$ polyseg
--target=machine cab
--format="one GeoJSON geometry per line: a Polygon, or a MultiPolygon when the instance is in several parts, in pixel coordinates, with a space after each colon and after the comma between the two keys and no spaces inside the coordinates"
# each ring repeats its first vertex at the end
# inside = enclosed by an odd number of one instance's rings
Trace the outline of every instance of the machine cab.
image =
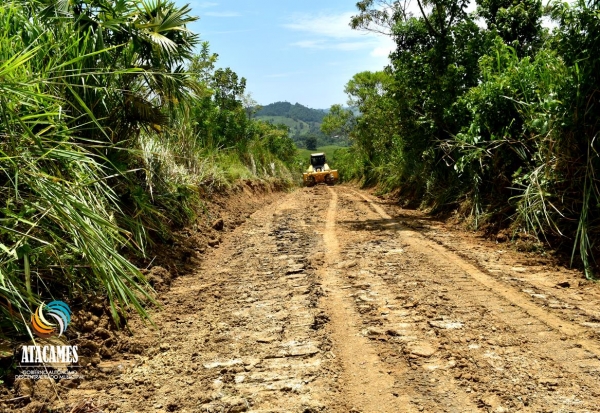
{"type": "Polygon", "coordinates": [[[319,172],[320,172],[325,170],[326,162],[326,158],[324,153],[313,153],[315,154],[311,154],[310,160],[311,166],[312,166],[314,171],[319,172]]]}

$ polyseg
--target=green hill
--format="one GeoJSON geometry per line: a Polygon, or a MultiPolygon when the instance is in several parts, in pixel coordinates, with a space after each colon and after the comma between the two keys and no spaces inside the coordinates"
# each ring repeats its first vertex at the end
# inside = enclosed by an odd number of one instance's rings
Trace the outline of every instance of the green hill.
{"type": "Polygon", "coordinates": [[[347,146],[347,142],[340,142],[333,138],[327,136],[321,132],[320,128],[322,120],[326,115],[326,111],[319,109],[312,109],[298,103],[292,104],[288,102],[275,102],[261,108],[254,116],[257,119],[276,124],[283,124],[289,128],[290,137],[294,140],[299,148],[305,148],[305,139],[308,137],[316,137],[318,145],[338,145],[347,146]]]}
{"type": "Polygon", "coordinates": [[[256,117],[271,116],[282,116],[305,122],[310,122],[321,123],[326,114],[324,111],[316,109],[312,109],[298,103],[292,105],[290,102],[277,102],[264,106],[261,110],[256,113],[256,117]]]}
{"type": "MultiPolygon", "coordinates": [[[[268,122],[275,124],[283,124],[287,126],[290,130],[290,134],[292,137],[296,135],[302,136],[306,135],[310,132],[311,126],[310,124],[304,121],[300,120],[296,120],[289,117],[283,116],[256,116],[256,119],[262,120],[268,122]]],[[[320,129],[320,122],[318,126],[320,129]]]]}

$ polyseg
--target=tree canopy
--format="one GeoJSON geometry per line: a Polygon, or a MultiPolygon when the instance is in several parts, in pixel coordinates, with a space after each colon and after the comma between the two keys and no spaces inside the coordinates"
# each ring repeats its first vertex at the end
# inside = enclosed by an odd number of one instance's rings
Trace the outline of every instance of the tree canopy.
{"type": "MultiPolygon", "coordinates": [[[[354,29],[379,32],[394,39],[397,48],[390,54],[390,65],[378,72],[357,73],[346,85],[349,103],[357,106],[360,114],[353,120],[349,135],[354,145],[338,158],[346,164],[346,175],[379,185],[384,190],[399,190],[406,202],[420,204],[436,211],[459,207],[475,226],[485,225],[492,228],[510,227],[515,235],[527,234],[569,251],[574,260],[577,256],[588,277],[592,277],[600,239],[600,186],[596,172],[600,167],[596,138],[600,130],[598,104],[600,85],[600,58],[591,50],[598,50],[600,38],[599,2],[550,3],[545,10],[539,0],[478,0],[476,12],[468,14],[466,0],[417,0],[418,13],[411,14],[405,1],[365,0],[357,3],[358,12],[349,23],[354,29]],[[544,9],[556,26],[551,32],[541,25],[544,9]]],[[[330,131],[347,124],[338,106],[333,106],[331,118],[326,118],[325,130],[330,131]]]]}

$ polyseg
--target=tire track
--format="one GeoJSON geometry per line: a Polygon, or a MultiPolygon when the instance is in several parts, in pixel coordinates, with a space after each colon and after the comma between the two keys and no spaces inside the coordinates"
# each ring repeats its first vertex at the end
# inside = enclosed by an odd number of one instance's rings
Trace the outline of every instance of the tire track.
{"type": "Polygon", "coordinates": [[[331,197],[328,208],[325,229],[323,234],[327,255],[325,268],[321,272],[322,282],[326,292],[326,297],[322,300],[323,306],[330,318],[328,330],[332,336],[338,359],[341,363],[344,370],[343,381],[343,397],[346,401],[347,411],[368,413],[405,412],[416,412],[410,402],[410,396],[406,394],[398,394],[395,388],[394,379],[383,371],[383,363],[367,339],[359,334],[358,327],[361,323],[352,303],[343,289],[343,283],[338,274],[336,267],[340,260],[338,239],[336,233],[336,215],[338,207],[338,196],[335,189],[328,187],[331,197]]]}
{"type": "MultiPolygon", "coordinates": [[[[405,228],[401,228],[405,237],[410,237],[411,242],[420,246],[431,249],[437,254],[456,265],[477,282],[493,291],[497,294],[524,311],[529,315],[545,324],[549,327],[571,338],[580,347],[600,358],[600,345],[593,341],[584,338],[588,331],[580,326],[560,318],[548,312],[531,302],[525,299],[522,293],[494,279],[490,276],[486,274],[474,265],[462,259],[441,245],[427,239],[420,234],[405,228]]],[[[365,200],[383,219],[392,220],[393,218],[388,214],[378,205],[365,195],[353,190],[353,192],[365,200]]]]}
{"type": "MultiPolygon", "coordinates": [[[[353,190],[353,194],[368,203],[356,202],[357,209],[375,211],[380,219],[378,224],[373,220],[371,225],[379,225],[385,248],[398,248],[404,252],[387,264],[402,271],[398,273],[379,272],[386,283],[396,289],[400,297],[410,297],[407,307],[414,320],[421,320],[421,330],[433,332],[442,354],[438,357],[454,362],[454,380],[471,395],[471,399],[483,411],[597,412],[595,400],[600,396],[597,386],[600,370],[596,343],[582,337],[587,332],[580,326],[561,320],[532,303],[520,293],[492,278],[474,266],[416,232],[403,227],[369,198],[353,190]],[[391,233],[397,234],[398,243],[392,242],[391,233]]],[[[417,363],[425,371],[430,363],[417,363]]],[[[371,322],[375,322],[377,317],[371,316],[371,322]]],[[[371,253],[369,261],[375,261],[371,253]]]]}
{"type": "MultiPolygon", "coordinates": [[[[339,189],[343,197],[340,212],[345,218],[356,217],[348,227],[348,221],[342,221],[345,225],[340,228],[345,240],[340,267],[346,268],[342,275],[354,292],[351,296],[356,309],[361,318],[360,334],[367,339],[378,354],[389,374],[393,376],[397,393],[410,395],[410,408],[417,411],[458,413],[479,412],[477,404],[472,401],[468,393],[454,382],[447,374],[456,364],[456,360],[440,357],[440,340],[423,326],[421,309],[413,309],[411,298],[406,296],[392,285],[388,285],[378,274],[387,272],[390,264],[387,260],[402,253],[402,248],[395,248],[393,233],[387,229],[383,230],[378,225],[387,226],[387,222],[382,222],[372,210],[356,209],[356,200],[348,198],[347,189],[339,189]],[[384,246],[390,245],[389,255],[382,259],[373,256],[384,246]]],[[[404,274],[408,278],[412,274],[404,274]]]]}

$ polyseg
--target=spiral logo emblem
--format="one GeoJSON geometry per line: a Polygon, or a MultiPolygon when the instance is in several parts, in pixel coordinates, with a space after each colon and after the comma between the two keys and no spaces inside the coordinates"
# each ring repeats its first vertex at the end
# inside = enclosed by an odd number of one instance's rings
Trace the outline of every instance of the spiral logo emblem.
{"type": "Polygon", "coordinates": [[[48,337],[57,332],[59,337],[65,332],[71,320],[71,311],[68,305],[61,301],[53,301],[46,305],[43,302],[32,315],[32,319],[31,321],[34,332],[36,335],[43,338],[48,337]],[[51,317],[56,321],[51,323],[46,317],[51,317]]]}

